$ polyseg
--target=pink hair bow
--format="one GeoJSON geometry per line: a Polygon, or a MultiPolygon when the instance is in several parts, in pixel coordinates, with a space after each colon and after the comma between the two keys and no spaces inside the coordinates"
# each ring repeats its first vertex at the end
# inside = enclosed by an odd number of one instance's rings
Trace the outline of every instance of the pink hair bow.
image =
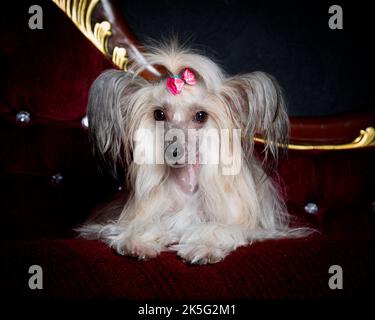
{"type": "Polygon", "coordinates": [[[186,84],[191,85],[195,85],[196,83],[196,79],[194,73],[188,68],[186,68],[183,72],[181,76],[175,76],[167,78],[167,89],[174,95],[179,94],[182,90],[183,86],[186,84]]]}

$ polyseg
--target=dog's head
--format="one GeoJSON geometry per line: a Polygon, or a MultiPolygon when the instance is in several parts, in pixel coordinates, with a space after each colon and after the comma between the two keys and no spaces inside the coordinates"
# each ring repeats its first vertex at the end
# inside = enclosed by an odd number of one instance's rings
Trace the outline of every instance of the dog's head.
{"type": "Polygon", "coordinates": [[[260,72],[227,77],[213,60],[172,44],[149,49],[147,56],[148,63],[165,67],[169,74],[155,82],[150,82],[138,76],[143,68],[135,68],[129,72],[110,70],[106,71],[97,78],[90,89],[88,112],[90,134],[97,152],[115,168],[119,163],[127,167],[133,161],[137,163],[165,164],[170,167],[180,167],[192,161],[202,161],[202,150],[218,151],[223,146],[202,147],[200,140],[195,138],[202,132],[217,130],[219,141],[223,141],[223,131],[228,134],[229,150],[233,150],[234,137],[233,130],[240,130],[240,150],[251,158],[255,135],[259,133],[265,140],[265,153],[271,152],[272,156],[277,157],[277,143],[285,144],[288,134],[288,120],[281,91],[275,80],[267,74],[260,72]]]}

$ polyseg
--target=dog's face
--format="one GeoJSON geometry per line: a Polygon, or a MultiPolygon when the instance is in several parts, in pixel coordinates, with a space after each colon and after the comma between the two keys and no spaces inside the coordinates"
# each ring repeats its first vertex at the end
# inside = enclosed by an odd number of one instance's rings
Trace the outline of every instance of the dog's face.
{"type": "Polygon", "coordinates": [[[219,99],[206,88],[198,79],[197,83],[193,86],[186,85],[178,95],[172,95],[167,89],[164,81],[148,87],[146,101],[142,106],[143,111],[139,120],[139,124],[133,134],[134,148],[135,152],[133,160],[139,164],[145,163],[150,164],[164,164],[172,168],[181,168],[187,165],[199,165],[213,157],[212,152],[219,152],[220,129],[230,129],[233,125],[230,112],[226,105],[222,104],[219,99]],[[209,132],[217,134],[217,140],[211,139],[210,143],[204,143],[204,138],[209,132]]]}
{"type": "MultiPolygon", "coordinates": [[[[198,76],[195,85],[185,85],[179,94],[174,95],[166,88],[166,78],[156,84],[147,85],[142,87],[144,101],[139,108],[139,117],[133,120],[139,122],[132,133],[133,139],[133,163],[140,165],[157,165],[159,169],[168,172],[169,178],[174,180],[184,192],[194,193],[197,189],[200,171],[202,164],[213,164],[218,165],[220,160],[220,129],[230,129],[233,123],[229,110],[225,104],[221,103],[217,96],[208,90],[198,76]]],[[[236,152],[241,156],[241,148],[236,152]]]]}

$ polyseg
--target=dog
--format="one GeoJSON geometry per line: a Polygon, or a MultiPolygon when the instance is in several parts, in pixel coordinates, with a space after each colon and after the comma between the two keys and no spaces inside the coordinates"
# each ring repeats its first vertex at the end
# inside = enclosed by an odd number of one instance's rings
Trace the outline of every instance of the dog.
{"type": "Polygon", "coordinates": [[[143,71],[142,66],[134,66],[131,71],[107,70],[95,80],[90,89],[88,107],[89,132],[96,153],[115,171],[119,167],[126,172],[126,191],[129,197],[120,211],[110,209],[85,223],[78,231],[82,237],[102,240],[120,254],[145,259],[156,257],[163,251],[175,251],[184,261],[194,264],[217,263],[238,247],[248,245],[255,241],[285,237],[301,237],[309,232],[304,228],[291,228],[288,213],[277,187],[264,168],[267,159],[278,160],[281,146],[286,146],[288,141],[289,121],[281,88],[273,77],[263,72],[254,72],[242,75],[228,76],[210,59],[190,49],[184,48],[172,43],[149,48],[146,57],[150,65],[164,67],[168,74],[157,81],[148,81],[138,75],[143,71]],[[263,160],[256,156],[254,149],[254,138],[260,134],[264,140],[263,160]]]}

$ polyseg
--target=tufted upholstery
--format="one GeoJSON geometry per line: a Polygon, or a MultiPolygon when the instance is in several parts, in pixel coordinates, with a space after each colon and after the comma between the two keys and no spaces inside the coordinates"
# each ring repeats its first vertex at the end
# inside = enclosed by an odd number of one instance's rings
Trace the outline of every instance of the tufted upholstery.
{"type": "Polygon", "coordinates": [[[1,45],[2,62],[0,108],[1,123],[0,130],[1,142],[0,147],[1,161],[1,195],[7,201],[1,201],[0,210],[8,224],[15,225],[22,221],[20,233],[17,237],[34,234],[40,230],[40,234],[52,234],[57,231],[61,232],[67,224],[76,222],[86,214],[96,189],[101,183],[96,174],[96,166],[92,158],[88,142],[86,129],[82,126],[81,121],[85,114],[88,91],[92,82],[101,71],[112,66],[58,9],[51,3],[44,4],[44,30],[30,30],[28,27],[27,2],[22,9],[15,10],[6,33],[3,29],[1,45]],[[30,113],[30,123],[17,122],[16,117],[21,110],[30,113]],[[58,183],[53,181],[52,177],[60,173],[64,179],[58,183]]]}
{"type": "Polygon", "coordinates": [[[316,235],[307,239],[267,241],[237,250],[221,263],[211,266],[190,266],[183,263],[172,253],[166,253],[151,261],[139,262],[130,258],[118,256],[104,245],[95,241],[77,240],[71,230],[88,216],[91,208],[117,191],[117,182],[98,170],[91,153],[86,130],[81,121],[85,114],[88,90],[93,80],[105,69],[113,67],[54,4],[47,1],[44,5],[44,30],[30,30],[27,26],[27,6],[13,10],[7,31],[1,30],[0,155],[0,210],[2,225],[2,255],[6,262],[3,266],[8,277],[2,295],[41,299],[50,298],[149,298],[183,299],[190,298],[237,298],[272,299],[347,298],[366,296],[372,284],[370,273],[374,268],[374,207],[375,154],[373,149],[353,151],[319,152],[291,151],[280,165],[281,184],[291,213],[301,221],[311,224],[322,231],[322,235],[316,235]],[[30,291],[27,287],[27,267],[37,263],[46,269],[43,292],[30,291]],[[328,267],[333,264],[341,265],[345,272],[345,290],[328,290],[328,267]],[[305,212],[303,207],[309,202],[317,203],[318,211],[314,216],[305,212]],[[29,123],[17,121],[19,111],[27,111],[31,117],[29,123]]]}

